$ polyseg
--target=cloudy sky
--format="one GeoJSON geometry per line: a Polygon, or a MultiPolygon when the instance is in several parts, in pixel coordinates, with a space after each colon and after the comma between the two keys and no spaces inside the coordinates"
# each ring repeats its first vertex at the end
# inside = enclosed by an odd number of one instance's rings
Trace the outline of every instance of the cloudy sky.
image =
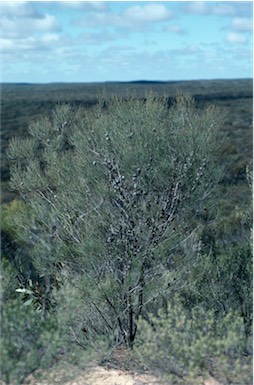
{"type": "Polygon", "coordinates": [[[1,4],[2,52],[2,82],[75,82],[147,80],[175,80],[194,79],[239,78],[252,77],[252,23],[253,13],[251,1],[200,1],[196,2],[172,1],[126,1],[121,2],[59,1],[34,1],[20,2],[6,1],[1,4]]]}

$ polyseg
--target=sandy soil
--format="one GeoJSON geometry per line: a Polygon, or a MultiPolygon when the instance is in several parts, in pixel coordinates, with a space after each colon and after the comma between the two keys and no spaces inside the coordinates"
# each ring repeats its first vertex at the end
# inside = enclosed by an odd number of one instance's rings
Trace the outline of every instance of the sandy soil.
{"type": "Polygon", "coordinates": [[[108,369],[104,367],[96,367],[86,372],[84,376],[81,375],[80,378],[76,379],[75,382],[69,382],[65,385],[145,385],[160,384],[159,379],[151,375],[147,374],[140,374],[133,372],[126,371],[114,369],[108,369]]]}
{"type": "MultiPolygon", "coordinates": [[[[86,368],[82,370],[70,365],[52,369],[46,373],[44,373],[46,380],[35,380],[34,376],[30,376],[29,381],[29,385],[107,385],[171,385],[167,382],[163,381],[158,377],[150,373],[141,373],[137,370],[135,370],[135,360],[128,361],[128,351],[125,349],[117,349],[111,356],[110,360],[106,361],[105,365],[101,366],[94,362],[90,362],[86,368]],[[130,364],[132,369],[125,370],[125,366],[126,361],[130,364]]],[[[203,383],[200,379],[200,385],[223,385],[211,378],[203,383]]]]}
{"type": "MultiPolygon", "coordinates": [[[[157,384],[163,385],[163,383],[160,379],[153,376],[149,374],[138,374],[138,373],[119,370],[113,369],[107,369],[102,367],[98,367],[93,369],[90,373],[87,373],[85,377],[81,378],[74,382],[69,382],[65,385],[153,385],[157,384]]],[[[205,382],[205,385],[220,385],[215,380],[211,379],[205,382]]],[[[164,385],[170,385],[165,383],[164,383],[164,385]]]]}
{"type": "Polygon", "coordinates": [[[54,384],[69,385],[156,385],[163,385],[159,378],[149,374],[141,374],[133,371],[129,371],[120,369],[109,368],[102,366],[91,366],[85,370],[76,372],[71,367],[69,370],[67,375],[65,371],[62,375],[59,371],[57,376],[55,372],[49,372],[46,374],[47,380],[42,379],[40,380],[35,380],[34,376],[29,376],[28,381],[29,385],[50,385],[54,384]]]}
{"type": "MultiPolygon", "coordinates": [[[[66,376],[58,376],[57,384],[66,385],[170,385],[170,384],[163,382],[157,377],[150,374],[142,374],[132,371],[127,371],[120,369],[109,368],[100,366],[92,366],[83,372],[79,372],[76,376],[72,373],[71,377],[76,379],[67,380],[66,376]]],[[[50,372],[48,375],[48,379],[43,381],[38,382],[31,376],[30,380],[29,385],[51,385],[56,383],[56,379],[51,377],[50,372]]],[[[219,383],[212,378],[206,381],[205,380],[205,385],[223,385],[219,383]]],[[[200,381],[200,385],[201,385],[202,381],[200,381]]]]}

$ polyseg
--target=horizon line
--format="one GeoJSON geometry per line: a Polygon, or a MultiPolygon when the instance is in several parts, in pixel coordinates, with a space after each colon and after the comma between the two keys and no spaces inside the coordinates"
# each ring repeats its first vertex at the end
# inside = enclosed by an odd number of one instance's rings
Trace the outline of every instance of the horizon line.
{"type": "Polygon", "coordinates": [[[26,85],[41,84],[39,85],[60,84],[98,84],[113,83],[140,84],[152,83],[156,84],[178,83],[183,82],[187,82],[210,81],[219,81],[242,80],[252,80],[253,82],[253,77],[244,77],[240,78],[236,77],[238,78],[207,78],[193,79],[173,80],[148,80],[144,79],[130,80],[116,80],[94,81],[62,81],[40,82],[28,82],[22,81],[18,82],[14,81],[1,81],[0,84],[7,84],[26,85]]]}

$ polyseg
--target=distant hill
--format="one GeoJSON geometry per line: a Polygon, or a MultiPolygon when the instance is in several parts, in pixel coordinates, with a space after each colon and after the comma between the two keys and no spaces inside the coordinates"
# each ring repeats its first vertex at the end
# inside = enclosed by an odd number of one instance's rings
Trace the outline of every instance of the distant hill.
{"type": "Polygon", "coordinates": [[[117,84],[117,83],[124,84],[142,84],[146,85],[153,84],[171,84],[179,82],[177,81],[169,81],[145,80],[135,80],[131,81],[108,81],[104,83],[117,84]]]}

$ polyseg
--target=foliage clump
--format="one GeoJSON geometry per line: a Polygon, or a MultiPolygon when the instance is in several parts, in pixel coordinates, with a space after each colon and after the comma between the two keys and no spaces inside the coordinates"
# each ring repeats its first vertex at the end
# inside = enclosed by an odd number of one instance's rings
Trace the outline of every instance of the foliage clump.
{"type": "Polygon", "coordinates": [[[21,384],[25,382],[26,377],[38,368],[47,368],[57,357],[63,345],[63,340],[60,336],[60,328],[57,324],[57,320],[52,317],[48,316],[42,319],[41,316],[33,307],[22,304],[20,297],[15,300],[11,300],[4,304],[1,314],[1,335],[0,339],[1,353],[0,361],[1,369],[1,377],[5,384],[21,384]]]}
{"type": "Polygon", "coordinates": [[[161,374],[173,384],[202,384],[210,375],[221,383],[226,384],[248,384],[252,383],[251,355],[244,355],[245,339],[243,320],[237,313],[230,312],[222,318],[212,310],[208,311],[198,305],[188,312],[176,298],[174,303],[167,308],[165,312],[160,312],[158,317],[151,317],[150,321],[140,321],[140,333],[137,343],[136,352],[143,365],[161,374]]]}

